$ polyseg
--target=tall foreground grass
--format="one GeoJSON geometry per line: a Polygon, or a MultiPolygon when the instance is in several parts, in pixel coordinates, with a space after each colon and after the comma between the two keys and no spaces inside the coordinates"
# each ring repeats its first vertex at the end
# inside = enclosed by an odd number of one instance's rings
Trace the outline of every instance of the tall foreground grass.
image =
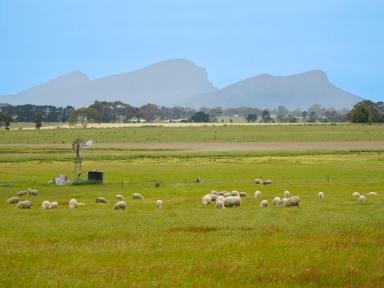
{"type": "MultiPolygon", "coordinates": [[[[316,287],[382,287],[384,271],[384,224],[383,187],[384,158],[381,152],[311,155],[230,155],[218,158],[192,155],[188,158],[169,155],[165,157],[83,161],[84,169],[104,169],[106,182],[102,185],[56,187],[46,182],[59,173],[71,176],[72,162],[61,162],[12,161],[0,163],[0,183],[9,182],[14,186],[0,188],[0,287],[316,287]],[[250,197],[244,200],[240,208],[219,210],[212,206],[201,208],[201,197],[212,189],[247,191],[250,197]],[[262,198],[271,201],[274,196],[281,196],[284,190],[290,190],[292,194],[302,196],[301,208],[259,208],[259,201],[252,198],[254,190],[262,191],[262,198]],[[40,189],[40,195],[32,198],[33,206],[31,210],[16,210],[13,205],[8,205],[4,202],[17,191],[30,187],[40,189]],[[128,209],[124,211],[111,211],[115,194],[124,194],[128,199],[128,209]],[[365,192],[378,191],[380,196],[367,198],[367,205],[361,205],[350,194],[355,191],[365,192]],[[43,211],[39,206],[44,199],[60,201],[60,209],[43,211]],[[272,178],[275,184],[268,186],[257,186],[250,181],[254,178],[272,178]],[[88,205],[70,211],[66,204],[72,197],[88,205]],[[111,200],[110,204],[95,204],[96,196],[103,196],[111,200]],[[142,193],[146,199],[133,201],[129,197],[134,192],[142,193]],[[155,202],[158,198],[165,202],[163,209],[155,209],[155,202]],[[324,191],[325,199],[321,201],[317,198],[318,191],[324,191]],[[204,180],[200,185],[192,182],[197,176],[204,180]],[[122,179],[130,183],[122,189],[122,179]],[[161,183],[159,189],[154,186],[156,180],[161,183]]],[[[22,160],[25,154],[9,154],[22,160]]]]}

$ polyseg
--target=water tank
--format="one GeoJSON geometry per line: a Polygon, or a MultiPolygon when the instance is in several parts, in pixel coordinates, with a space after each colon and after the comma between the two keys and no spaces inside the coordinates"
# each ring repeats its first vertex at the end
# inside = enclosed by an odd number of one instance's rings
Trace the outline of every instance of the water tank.
{"type": "Polygon", "coordinates": [[[88,181],[102,184],[103,182],[103,171],[91,170],[93,171],[88,171],[88,181]]]}

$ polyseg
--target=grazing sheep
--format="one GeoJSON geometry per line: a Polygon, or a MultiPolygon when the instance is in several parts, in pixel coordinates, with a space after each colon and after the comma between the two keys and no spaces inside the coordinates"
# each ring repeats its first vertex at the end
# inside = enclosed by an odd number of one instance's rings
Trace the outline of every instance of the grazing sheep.
{"type": "Polygon", "coordinates": [[[241,197],[239,196],[233,196],[234,198],[234,207],[240,207],[241,203],[241,197]]]}
{"type": "Polygon", "coordinates": [[[210,194],[215,194],[213,195],[219,196],[219,192],[218,192],[214,190],[212,190],[210,194]]]}
{"type": "Polygon", "coordinates": [[[109,202],[106,198],[102,197],[97,197],[96,199],[96,203],[108,203],[109,202]]]}
{"type": "Polygon", "coordinates": [[[320,200],[324,199],[324,195],[325,196],[323,192],[319,192],[318,195],[319,199],[322,199],[320,200]]]}
{"type": "Polygon", "coordinates": [[[45,209],[49,209],[50,203],[50,202],[46,200],[42,202],[41,208],[45,209]]]}
{"type": "Polygon", "coordinates": [[[231,196],[240,196],[240,193],[237,191],[232,191],[231,194],[231,196]]]}
{"type": "Polygon", "coordinates": [[[275,197],[272,202],[273,205],[277,207],[279,207],[280,206],[282,202],[280,197],[275,197]]]}
{"type": "Polygon", "coordinates": [[[289,198],[285,198],[285,197],[281,199],[281,204],[279,205],[284,206],[285,206],[285,204],[288,199],[289,198]]]}
{"type": "Polygon", "coordinates": [[[294,197],[290,197],[285,201],[284,206],[286,207],[290,207],[295,206],[299,207],[299,205],[301,200],[299,196],[292,196],[294,197]]]}
{"type": "Polygon", "coordinates": [[[127,205],[125,201],[119,201],[115,203],[112,209],[115,210],[125,210],[127,207],[127,205]]]}
{"type": "Polygon", "coordinates": [[[215,194],[210,193],[210,194],[207,195],[211,196],[212,201],[216,201],[216,200],[218,196],[215,194]]]}
{"type": "Polygon", "coordinates": [[[268,200],[262,200],[260,203],[260,207],[268,207],[269,205],[268,200]]]}
{"type": "Polygon", "coordinates": [[[368,191],[367,196],[376,196],[379,194],[376,192],[369,192],[368,191]]]}
{"type": "Polygon", "coordinates": [[[75,199],[71,199],[69,202],[69,208],[72,209],[77,208],[78,204],[78,201],[75,199]]]}
{"type": "Polygon", "coordinates": [[[118,194],[115,196],[117,201],[125,201],[125,199],[122,195],[118,194]]]}
{"type": "Polygon", "coordinates": [[[272,180],[268,180],[270,179],[266,180],[262,180],[262,184],[265,185],[272,184],[272,180]]]}
{"type": "Polygon", "coordinates": [[[283,192],[284,198],[289,198],[290,196],[290,192],[286,190],[286,191],[283,192]]]}
{"type": "Polygon", "coordinates": [[[358,192],[353,192],[352,195],[352,197],[359,197],[361,194],[358,192]]]}
{"type": "Polygon", "coordinates": [[[15,194],[18,196],[23,196],[27,194],[27,191],[23,190],[24,191],[20,191],[15,194]]]}
{"type": "Polygon", "coordinates": [[[235,204],[235,201],[234,196],[231,196],[224,198],[224,207],[227,208],[233,208],[235,204]]]}
{"type": "Polygon", "coordinates": [[[132,195],[132,199],[136,200],[140,199],[144,199],[144,197],[139,193],[133,193],[132,195]]]}
{"type": "Polygon", "coordinates": [[[360,195],[359,200],[360,204],[364,204],[366,201],[366,197],[364,195],[360,195]]]}
{"type": "Polygon", "coordinates": [[[7,200],[7,204],[17,204],[19,200],[18,201],[18,197],[12,197],[7,200]]]}
{"type": "Polygon", "coordinates": [[[219,200],[221,201],[216,201],[216,207],[217,209],[221,209],[224,208],[224,200],[219,200]]]}
{"type": "Polygon", "coordinates": [[[26,200],[24,201],[19,201],[16,206],[16,208],[21,209],[30,209],[32,205],[32,202],[30,200],[26,200]]]}
{"type": "Polygon", "coordinates": [[[226,198],[232,196],[230,192],[226,192],[223,196],[226,198]]]}
{"type": "Polygon", "coordinates": [[[240,192],[240,197],[243,198],[247,198],[248,196],[249,195],[245,192],[240,192]]]}
{"type": "Polygon", "coordinates": [[[220,191],[219,194],[219,196],[223,196],[226,192],[227,191],[220,191]]]}
{"type": "Polygon", "coordinates": [[[51,202],[49,205],[49,209],[57,209],[58,207],[58,202],[54,201],[55,202],[51,202]]]}
{"type": "Polygon", "coordinates": [[[260,191],[256,191],[254,194],[254,198],[256,199],[260,197],[261,196],[261,192],[260,191]]]}
{"type": "Polygon", "coordinates": [[[221,201],[222,201],[224,200],[224,196],[219,196],[216,198],[216,202],[221,201]]]}
{"type": "Polygon", "coordinates": [[[208,194],[202,197],[202,205],[209,205],[212,201],[212,199],[210,195],[208,194]]]}
{"type": "Polygon", "coordinates": [[[157,200],[156,203],[156,207],[160,209],[163,207],[163,201],[161,200],[157,200]]]}
{"type": "Polygon", "coordinates": [[[39,192],[39,191],[34,189],[28,188],[27,190],[30,196],[37,196],[39,192]]]}
{"type": "Polygon", "coordinates": [[[254,178],[254,183],[257,184],[262,184],[263,180],[261,179],[257,179],[259,178],[255,179],[254,178]]]}

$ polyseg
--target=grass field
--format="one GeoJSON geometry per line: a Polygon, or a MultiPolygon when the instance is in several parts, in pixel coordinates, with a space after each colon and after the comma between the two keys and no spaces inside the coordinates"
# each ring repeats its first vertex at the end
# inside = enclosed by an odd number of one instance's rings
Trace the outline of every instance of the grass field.
{"type": "Polygon", "coordinates": [[[172,149],[143,149],[139,151],[115,144],[133,143],[182,142],[228,142],[281,141],[289,142],[328,141],[383,141],[383,126],[345,126],[265,126],[172,128],[70,129],[39,131],[11,131],[0,133],[0,185],[11,183],[10,187],[0,187],[0,287],[381,287],[384,279],[384,178],[384,149],[353,151],[349,150],[323,151],[314,149],[310,152],[290,151],[245,151],[180,151],[172,149]],[[84,155],[83,170],[100,169],[105,172],[105,184],[56,187],[47,182],[60,173],[71,176],[72,170],[70,143],[77,136],[95,140],[95,145],[84,155]],[[240,208],[219,210],[212,205],[202,208],[200,198],[211,190],[246,191],[250,197],[243,200],[240,208]],[[261,209],[259,202],[252,197],[255,190],[262,191],[262,198],[271,201],[274,196],[281,196],[285,189],[302,198],[301,208],[270,207],[261,209]],[[6,200],[20,190],[30,187],[40,189],[40,196],[32,197],[33,205],[32,210],[16,210],[13,205],[6,204],[6,200]],[[115,194],[123,194],[127,199],[128,207],[127,211],[111,211],[115,194]],[[366,192],[375,191],[380,195],[368,197],[366,205],[361,205],[350,194],[355,191],[366,192]],[[60,208],[56,210],[42,210],[39,205],[45,199],[59,201],[60,208]],[[71,197],[88,204],[70,211],[66,205],[71,197]],[[251,182],[255,178],[273,179],[274,185],[260,186],[251,182]],[[103,196],[111,200],[111,204],[95,204],[96,196],[103,196]],[[134,191],[144,194],[145,200],[131,200],[130,196],[134,191]],[[155,202],[158,198],[164,201],[164,209],[155,209],[155,202]],[[317,198],[318,191],[324,191],[326,198],[322,201],[317,198]],[[195,177],[202,177],[203,183],[194,183],[195,177]],[[121,180],[129,181],[126,187],[121,186],[121,180]],[[155,188],[156,180],[162,184],[155,188]]]}

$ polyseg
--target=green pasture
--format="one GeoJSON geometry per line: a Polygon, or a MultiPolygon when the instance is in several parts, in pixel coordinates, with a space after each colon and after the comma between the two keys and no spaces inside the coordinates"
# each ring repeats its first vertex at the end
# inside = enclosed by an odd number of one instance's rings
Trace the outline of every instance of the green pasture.
{"type": "MultiPolygon", "coordinates": [[[[126,141],[147,141],[150,134],[166,133],[168,141],[198,141],[183,128],[134,128],[122,129],[89,129],[38,131],[7,131],[13,133],[0,136],[0,143],[43,144],[70,142],[76,136],[93,139],[97,142],[83,157],[83,170],[99,169],[105,172],[105,183],[101,185],[54,186],[48,182],[58,174],[72,175],[73,165],[71,155],[64,146],[53,148],[36,145],[19,146],[3,145],[0,150],[0,287],[378,287],[382,286],[384,271],[384,151],[314,151],[310,153],[289,152],[269,153],[237,153],[233,151],[218,153],[193,153],[168,150],[146,151],[129,151],[110,148],[98,151],[97,143],[126,141]],[[202,208],[201,197],[212,190],[245,191],[250,196],[243,200],[239,209],[217,209],[212,205],[202,208]],[[285,189],[302,198],[301,207],[259,207],[260,200],[267,199],[270,203],[275,196],[281,196],[285,189]],[[6,204],[6,200],[17,192],[28,187],[39,189],[39,196],[20,197],[32,200],[33,206],[31,210],[18,210],[12,205],[6,204]],[[124,211],[112,211],[115,194],[122,194],[127,198],[128,209],[124,211]],[[350,194],[355,191],[363,192],[376,191],[379,196],[367,196],[367,201],[363,206],[350,194]],[[44,210],[39,207],[43,200],[58,201],[60,207],[56,210],[44,210]],[[273,179],[273,185],[262,186],[252,183],[253,178],[273,179]],[[71,197],[86,204],[73,210],[66,208],[71,197]],[[95,199],[100,195],[110,200],[110,204],[96,204],[95,199]],[[135,192],[143,194],[144,200],[132,200],[130,196],[135,192]],[[155,202],[158,198],[164,201],[164,209],[155,209],[155,202]],[[262,192],[261,198],[256,200],[252,196],[257,189],[262,192]],[[325,200],[319,200],[316,196],[319,191],[325,192],[325,200]],[[197,177],[202,177],[203,183],[194,183],[197,177]]],[[[230,141],[231,137],[238,137],[243,141],[254,141],[253,134],[261,134],[286,141],[305,141],[326,135],[333,140],[384,140],[381,126],[346,126],[309,126],[269,127],[270,131],[265,127],[201,127],[199,131],[189,128],[202,141],[211,141],[206,130],[223,129],[222,141],[230,141]],[[332,129],[341,129],[336,133],[331,133],[332,129]]]]}

